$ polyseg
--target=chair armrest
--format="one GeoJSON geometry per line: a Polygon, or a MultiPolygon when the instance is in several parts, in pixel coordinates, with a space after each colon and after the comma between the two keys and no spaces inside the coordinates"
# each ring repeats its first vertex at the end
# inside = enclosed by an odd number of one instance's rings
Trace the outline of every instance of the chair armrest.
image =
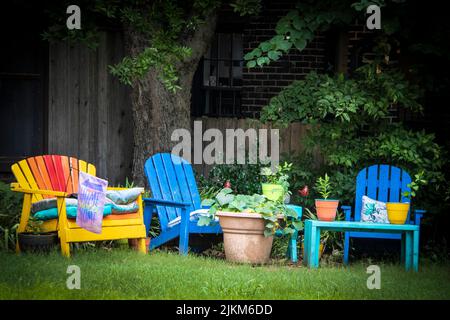
{"type": "Polygon", "coordinates": [[[341,205],[341,208],[344,212],[345,216],[345,220],[348,221],[352,221],[351,212],[352,214],[352,207],[347,205],[343,205],[342,207],[341,205]]]}
{"type": "Polygon", "coordinates": [[[30,194],[38,194],[51,196],[58,197],[67,197],[69,194],[65,192],[59,191],[48,190],[34,189],[30,189],[22,188],[16,183],[12,183],[11,186],[11,190],[17,192],[27,193],[30,194]]]}
{"type": "Polygon", "coordinates": [[[414,212],[414,220],[411,219],[414,225],[420,225],[421,221],[421,220],[423,216],[426,212],[426,210],[420,209],[415,209],[414,212]]]}
{"type": "Polygon", "coordinates": [[[158,199],[148,198],[143,198],[144,203],[152,205],[156,205],[163,206],[179,208],[186,208],[190,206],[192,204],[185,202],[178,202],[167,200],[158,199]]]}

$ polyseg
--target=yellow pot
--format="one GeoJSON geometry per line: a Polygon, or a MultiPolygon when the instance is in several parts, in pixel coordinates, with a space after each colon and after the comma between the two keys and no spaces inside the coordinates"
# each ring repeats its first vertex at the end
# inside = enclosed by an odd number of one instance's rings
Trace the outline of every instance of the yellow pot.
{"type": "Polygon", "coordinates": [[[386,205],[389,222],[392,224],[405,224],[407,217],[410,205],[409,203],[402,203],[388,202],[386,205]]]}
{"type": "Polygon", "coordinates": [[[281,200],[284,194],[284,190],[282,185],[276,184],[271,184],[263,183],[262,186],[262,192],[264,196],[270,200],[275,201],[281,200]]]}

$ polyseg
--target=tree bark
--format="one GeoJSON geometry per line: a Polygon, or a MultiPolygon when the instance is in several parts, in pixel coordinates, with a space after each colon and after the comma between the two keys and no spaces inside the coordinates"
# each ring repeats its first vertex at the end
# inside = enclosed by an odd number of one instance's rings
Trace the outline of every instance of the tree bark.
{"type": "MultiPolygon", "coordinates": [[[[180,128],[191,130],[190,110],[192,81],[200,59],[205,54],[214,34],[217,17],[215,12],[196,31],[192,36],[184,40],[183,44],[192,48],[192,55],[176,66],[179,78],[180,89],[173,93],[167,90],[159,78],[156,70],[151,69],[145,77],[134,81],[131,94],[132,98],[134,129],[134,146],[132,170],[133,182],[138,186],[145,186],[144,164],[149,157],[158,152],[171,152],[172,147],[178,142],[171,142],[171,135],[174,130],[180,128]]],[[[135,56],[144,50],[146,42],[142,35],[126,27],[126,46],[129,55],[135,56]]]]}

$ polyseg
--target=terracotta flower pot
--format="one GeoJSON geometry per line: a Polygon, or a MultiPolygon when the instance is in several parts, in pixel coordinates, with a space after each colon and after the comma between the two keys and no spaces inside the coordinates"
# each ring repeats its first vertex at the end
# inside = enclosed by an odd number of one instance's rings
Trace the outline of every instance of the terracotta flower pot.
{"type": "Polygon", "coordinates": [[[337,208],[339,204],[339,200],[334,200],[316,199],[315,202],[317,214],[318,219],[322,221],[333,221],[335,220],[337,208]]]}
{"type": "Polygon", "coordinates": [[[219,218],[219,222],[223,231],[225,255],[227,260],[231,261],[244,263],[263,264],[269,261],[273,241],[273,237],[264,237],[265,222],[261,214],[251,213],[221,212],[215,213],[219,218]]]}
{"type": "Polygon", "coordinates": [[[405,224],[407,217],[410,205],[409,203],[401,203],[388,202],[386,205],[389,222],[392,224],[405,224]]]}

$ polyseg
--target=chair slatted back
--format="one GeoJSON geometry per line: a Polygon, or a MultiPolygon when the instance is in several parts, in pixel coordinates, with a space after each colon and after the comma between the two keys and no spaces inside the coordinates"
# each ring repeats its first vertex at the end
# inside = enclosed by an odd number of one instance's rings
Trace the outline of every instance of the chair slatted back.
{"type": "MultiPolygon", "coordinates": [[[[167,153],[158,153],[147,159],[144,170],[149,183],[153,198],[158,199],[180,202],[186,202],[192,204],[187,211],[193,211],[200,208],[200,196],[197,187],[193,170],[191,164],[178,156],[167,153]]],[[[167,207],[157,206],[157,211],[160,221],[162,231],[167,230],[167,224],[172,220],[181,215],[181,209],[167,207]]]]}
{"type": "MultiPolygon", "coordinates": [[[[397,167],[389,165],[373,165],[363,169],[358,173],[356,181],[355,214],[355,221],[359,221],[360,219],[362,203],[362,196],[365,195],[373,199],[384,202],[405,202],[409,200],[401,195],[406,191],[410,191],[410,189],[407,185],[411,182],[411,177],[407,172],[397,167]]],[[[409,219],[409,212],[408,214],[408,221],[409,219]]]]}
{"type": "MultiPolygon", "coordinates": [[[[95,176],[96,172],[95,166],[82,160],[76,158],[59,155],[43,155],[28,158],[20,161],[12,165],[11,169],[20,187],[27,189],[36,189],[57,191],[61,191],[69,193],[77,193],[78,189],[78,179],[79,171],[83,171],[95,176]]],[[[33,202],[41,200],[45,198],[51,198],[49,196],[34,194],[32,200],[33,202]]]]}

